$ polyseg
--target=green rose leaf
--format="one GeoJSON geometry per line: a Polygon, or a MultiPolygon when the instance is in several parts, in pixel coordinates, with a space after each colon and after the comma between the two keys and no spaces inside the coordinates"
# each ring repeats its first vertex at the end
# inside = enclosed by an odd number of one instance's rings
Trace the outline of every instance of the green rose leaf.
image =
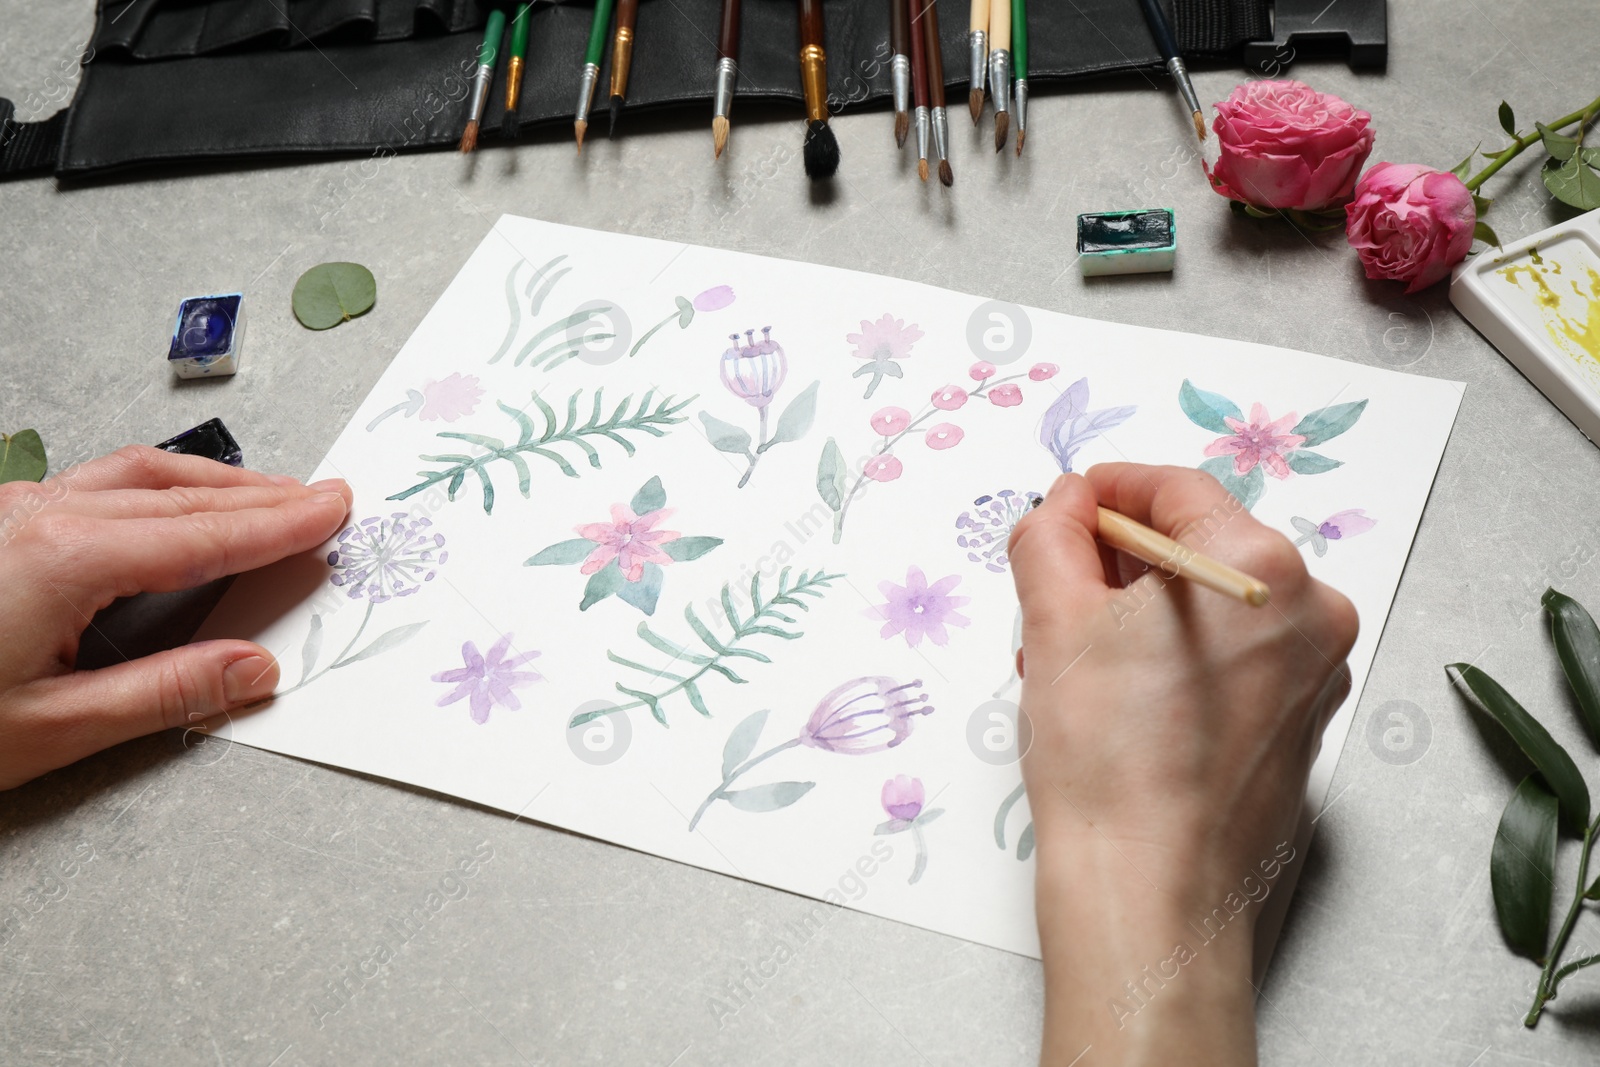
{"type": "Polygon", "coordinates": [[[580,611],[585,610],[607,597],[619,592],[626,583],[626,578],[614,560],[591,575],[585,587],[580,605],[580,611]]]}
{"type": "Polygon", "coordinates": [[[659,476],[652,476],[636,493],[630,502],[630,507],[636,515],[641,516],[665,507],[666,503],[666,495],[659,476]]]}
{"type": "Polygon", "coordinates": [[[745,718],[730,732],[724,747],[722,759],[722,775],[725,780],[731,776],[734,770],[750,756],[764,728],[765,723],[770,713],[770,709],[765,709],[756,712],[745,718]]]}
{"type": "Polygon", "coordinates": [[[1467,180],[1471,173],[1471,166],[1474,157],[1481,146],[1481,141],[1462,161],[1452,168],[1450,172],[1463,181],[1467,180]]]}
{"type": "Polygon", "coordinates": [[[826,443],[819,461],[816,482],[819,494],[824,502],[835,512],[839,512],[843,506],[846,483],[846,466],[841,452],[834,439],[830,437],[826,443]]]}
{"type": "Polygon", "coordinates": [[[722,794],[727,801],[740,810],[757,813],[771,812],[794,804],[815,786],[815,782],[788,781],[765,784],[741,790],[727,791],[722,794]]]}
{"type": "Polygon", "coordinates": [[[1343,465],[1341,461],[1334,460],[1315,452],[1304,450],[1295,450],[1286,455],[1286,461],[1290,469],[1296,473],[1306,475],[1325,473],[1343,465]]]}
{"type": "Polygon", "coordinates": [[[1549,587],[1540,600],[1549,615],[1554,643],[1568,683],[1577,701],[1582,718],[1593,741],[1600,746],[1600,628],[1586,609],[1576,601],[1549,587]]]}
{"type": "Polygon", "coordinates": [[[1234,471],[1234,459],[1228,455],[1207,459],[1198,468],[1211,474],[1248,510],[1259,500],[1265,489],[1265,478],[1260,465],[1254,466],[1248,474],[1239,477],[1234,471]]]}
{"type": "Polygon", "coordinates": [[[47,470],[47,459],[42,440],[36,430],[26,429],[10,435],[0,434],[0,483],[15,481],[39,482],[43,479],[47,470]]]}
{"type": "Polygon", "coordinates": [[[1493,203],[1492,199],[1486,198],[1473,193],[1472,198],[1476,215],[1480,219],[1488,210],[1493,203]]]}
{"type": "Polygon", "coordinates": [[[1502,99],[1498,111],[1498,116],[1501,127],[1509,136],[1516,137],[1515,119],[1513,110],[1507,102],[1502,99]]]}
{"type": "Polygon", "coordinates": [[[703,410],[698,414],[704,426],[707,436],[713,447],[719,451],[734,454],[749,455],[752,439],[745,430],[716,418],[703,410]]]}
{"type": "Polygon", "coordinates": [[[1553,154],[1541,170],[1541,177],[1548,190],[1561,202],[1584,211],[1592,210],[1600,206],[1600,175],[1575,152],[1562,163],[1553,154]]]}
{"type": "Polygon", "coordinates": [[[295,317],[306,327],[315,330],[327,329],[367,312],[374,304],[376,297],[376,279],[366,267],[355,263],[333,262],[318,265],[303,273],[295,284],[292,296],[292,306],[295,317]]]}
{"type": "Polygon", "coordinates": [[[1556,160],[1565,161],[1570,159],[1576,151],[1579,143],[1577,139],[1558,132],[1549,128],[1542,123],[1536,123],[1536,127],[1541,136],[1543,145],[1547,153],[1556,160]]]}
{"type": "Polygon", "coordinates": [[[1319,445],[1349,430],[1360,417],[1369,401],[1364,400],[1329,406],[1312,411],[1300,419],[1291,433],[1305,437],[1304,446],[1319,445]]]}
{"type": "Polygon", "coordinates": [[[1560,802],[1561,813],[1567,826],[1580,836],[1584,833],[1589,819],[1590,799],[1584,780],[1570,756],[1526,710],[1486,673],[1469,664],[1457,663],[1446,666],[1447,676],[1456,684],[1465,687],[1479,707],[1498,723],[1533,763],[1560,802]]]}
{"type": "Polygon", "coordinates": [[[1542,961],[1547,948],[1557,839],[1558,803],[1537,775],[1530,775],[1522,781],[1503,811],[1491,853],[1491,885],[1498,921],[1505,939],[1515,952],[1535,961],[1542,961]]]}
{"type": "Polygon", "coordinates": [[[820,381],[815,381],[791,401],[780,416],[771,438],[756,450],[761,453],[780,443],[796,441],[803,437],[810,429],[814,420],[818,390],[820,386],[820,381]]]}
{"type": "Polygon", "coordinates": [[[571,565],[583,562],[596,546],[596,542],[587,539],[579,538],[556,543],[547,547],[525,561],[525,566],[571,565]]]}
{"type": "Polygon", "coordinates": [[[1220,434],[1229,434],[1233,432],[1224,421],[1228,416],[1240,421],[1244,418],[1239,407],[1226,397],[1194,387],[1186,378],[1180,388],[1179,400],[1180,406],[1186,416],[1197,425],[1220,434]]]}
{"type": "Polygon", "coordinates": [[[1475,223],[1473,233],[1474,239],[1497,247],[1502,247],[1496,232],[1486,223],[1480,221],[1475,223]]]}
{"type": "Polygon", "coordinates": [[[690,561],[699,558],[722,544],[723,540],[719,538],[706,536],[691,536],[679,538],[661,545],[662,551],[675,561],[690,561]]]}

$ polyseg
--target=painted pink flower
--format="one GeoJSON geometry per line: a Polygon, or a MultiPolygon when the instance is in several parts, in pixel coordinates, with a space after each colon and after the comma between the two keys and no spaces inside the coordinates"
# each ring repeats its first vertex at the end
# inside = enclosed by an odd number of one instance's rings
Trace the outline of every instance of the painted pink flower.
{"type": "Polygon", "coordinates": [[[920,779],[898,774],[893,778],[885,781],[881,793],[881,801],[885,812],[895,819],[909,821],[916,818],[921,812],[926,800],[925,789],[920,779]]]}
{"type": "Polygon", "coordinates": [[[668,565],[674,560],[659,547],[682,536],[676,531],[654,529],[656,525],[670,515],[673,509],[665,508],[637,515],[625,504],[618,503],[611,506],[612,522],[581,524],[574,529],[582,538],[595,542],[596,546],[579,569],[584,574],[595,574],[614,559],[628,582],[640,581],[645,563],[668,565]]]}
{"type": "Polygon", "coordinates": [[[969,376],[976,381],[983,381],[993,376],[997,371],[995,365],[986,361],[979,361],[969,368],[969,376]]]}
{"type": "Polygon", "coordinates": [[[888,482],[897,479],[903,472],[903,464],[899,459],[892,455],[885,454],[874,457],[867,461],[863,469],[864,476],[871,480],[879,482],[888,482]]]}
{"type": "Polygon", "coordinates": [[[968,393],[959,386],[950,384],[934,392],[931,399],[933,406],[942,410],[956,410],[963,406],[968,400],[968,393]]]}
{"type": "Polygon", "coordinates": [[[956,610],[971,601],[969,597],[948,595],[961,581],[960,575],[949,575],[930,585],[923,571],[912,565],[907,572],[905,585],[900,585],[887,580],[879,583],[879,591],[885,598],[885,602],[867,610],[868,616],[885,620],[879,635],[886,639],[902,634],[909,647],[917,647],[925,636],[937,646],[945,646],[950,638],[946,626],[967,627],[971,621],[956,610]]]}
{"type": "Polygon", "coordinates": [[[735,298],[734,290],[730,286],[722,285],[706,289],[693,298],[692,304],[696,311],[703,312],[711,312],[725,308],[733,303],[735,298]]]}
{"type": "Polygon", "coordinates": [[[484,393],[476,376],[453,373],[441,380],[425,382],[421,390],[423,400],[417,417],[422,421],[432,421],[441,420],[450,422],[474,412],[484,393]]]}
{"type": "Polygon", "coordinates": [[[925,433],[925,441],[928,447],[937,450],[943,450],[956,446],[964,437],[964,431],[957,425],[950,423],[940,423],[928,428],[925,433]]]}
{"type": "Polygon", "coordinates": [[[988,397],[993,405],[1001,407],[1010,407],[1019,405],[1023,401],[1023,396],[1019,387],[1011,382],[997,386],[988,393],[988,397]]]}
{"type": "Polygon", "coordinates": [[[890,406],[881,409],[872,416],[870,421],[873,429],[882,436],[890,436],[904,431],[911,421],[910,413],[902,408],[890,406]]]}
{"type": "Polygon", "coordinates": [[[1027,376],[1034,381],[1042,381],[1047,380],[1055,376],[1060,369],[1057,365],[1049,363],[1039,363],[1030,368],[1027,376]]]}
{"type": "Polygon", "coordinates": [[[1232,455],[1235,475],[1246,475],[1259,464],[1265,467],[1268,473],[1279,479],[1286,479],[1292,473],[1284,457],[1304,443],[1305,437],[1289,432],[1297,421],[1297,414],[1292,412],[1275,421],[1271,420],[1264,406],[1258,402],[1252,406],[1249,422],[1245,422],[1230,416],[1224,416],[1224,421],[1233,434],[1217,439],[1205,447],[1204,454],[1208,456],[1232,455]]]}
{"type": "Polygon", "coordinates": [[[869,399],[885,376],[903,378],[903,371],[898,361],[908,358],[915,342],[925,336],[919,327],[886,313],[876,321],[861,320],[859,332],[847,334],[845,340],[854,345],[853,357],[869,361],[851,376],[871,375],[864,397],[869,399]]]}
{"type": "Polygon", "coordinates": [[[514,635],[506,633],[485,653],[480,653],[472,640],[462,645],[463,666],[431,675],[433,681],[456,685],[454,689],[437,700],[436,705],[442,707],[468,698],[472,720],[481,726],[486,723],[493,708],[497,705],[512,710],[520,710],[521,704],[514,689],[543,680],[543,676],[534,671],[517,669],[540,655],[537,650],[506,657],[514,635]]]}
{"type": "Polygon", "coordinates": [[[799,739],[803,745],[839,754],[870,754],[896,747],[911,734],[916,716],[931,714],[935,709],[929,705],[920,679],[902,684],[887,676],[872,676],[853,679],[840,685],[823,697],[802,729],[799,739]]]}

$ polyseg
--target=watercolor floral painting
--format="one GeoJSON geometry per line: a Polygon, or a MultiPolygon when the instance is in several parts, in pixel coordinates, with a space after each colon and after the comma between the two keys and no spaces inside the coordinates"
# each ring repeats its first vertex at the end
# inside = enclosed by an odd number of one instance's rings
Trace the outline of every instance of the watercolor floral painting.
{"type": "MultiPolygon", "coordinates": [[[[1002,801],[997,810],[993,823],[993,833],[996,845],[1002,851],[1006,851],[1008,847],[1006,832],[1008,818],[1013,808],[1025,797],[1025,784],[1019,783],[1002,801]]],[[[1017,838],[1015,849],[1015,856],[1018,861],[1026,861],[1032,854],[1035,843],[1034,824],[1030,818],[1017,838]]]]}
{"type": "Polygon", "coordinates": [[[1366,399],[1321,407],[1301,417],[1292,411],[1273,419],[1265,405],[1255,401],[1247,419],[1238,404],[1222,395],[1197,388],[1186,378],[1179,389],[1179,407],[1192,423],[1222,435],[1205,446],[1203,452],[1208,458],[1198,466],[1217,478],[1247,509],[1253,507],[1265,492],[1267,475],[1282,482],[1296,475],[1320,475],[1343,465],[1341,461],[1310,450],[1352,429],[1369,403],[1366,399]]]}
{"type": "Polygon", "coordinates": [[[427,380],[420,389],[408,389],[406,400],[382,412],[365,426],[368,432],[372,432],[387,419],[397,414],[407,418],[416,417],[421,422],[438,421],[453,423],[458,419],[473,414],[484,394],[478,378],[472,375],[463,375],[457,372],[438,380],[427,380]]]}
{"type": "Polygon", "coordinates": [[[1046,411],[1040,427],[1040,443],[1051,453],[1063,473],[1072,473],[1074,460],[1078,452],[1092,441],[1124,423],[1136,413],[1136,406],[1119,406],[1089,411],[1090,393],[1087,378],[1080,378],[1066,389],[1046,411]]]}
{"type": "Polygon", "coordinates": [[[639,489],[627,504],[615,503],[610,508],[610,521],[590,522],[573,527],[580,537],[552,544],[526,560],[524,566],[579,566],[580,573],[589,576],[578,608],[582,612],[613,595],[647,615],[653,615],[663,587],[665,567],[700,558],[724,543],[720,537],[690,536],[660,527],[672,514],[661,479],[654,476],[639,489]]]}
{"type": "Polygon", "coordinates": [[[499,706],[515,712],[522,707],[515,690],[544,679],[536,671],[519,669],[540,655],[538,651],[506,655],[512,646],[513,633],[502,634],[486,653],[480,653],[474,642],[467,640],[461,650],[463,666],[432,674],[433,681],[453,686],[452,690],[437,698],[436,706],[445,707],[465,699],[468,703],[471,720],[479,725],[487,724],[492,710],[499,706]]]}
{"type": "MultiPolygon", "coordinates": [[[[589,331],[589,327],[596,320],[610,315],[617,309],[603,302],[592,302],[575,311],[536,330],[517,352],[512,362],[514,366],[553,370],[582,353],[590,344],[615,337],[614,333],[589,331]]],[[[517,278],[526,261],[519,258],[507,272],[504,285],[504,298],[507,306],[508,322],[502,340],[488,361],[491,365],[497,363],[508,353],[522,330],[524,302],[529,317],[537,321],[545,302],[559,283],[573,268],[564,264],[568,255],[558,255],[532,271],[520,297],[517,291],[517,278]]]]}
{"type": "Polygon", "coordinates": [[[770,336],[771,327],[763,327],[761,341],[753,339],[754,329],[746,330],[743,345],[738,334],[731,334],[729,346],[719,360],[719,376],[724,387],[735,397],[756,409],[758,426],[754,435],[703,410],[700,415],[708,440],[717,451],[741,456],[748,462],[736,486],[741,489],[748,483],[761,457],[770,449],[781,444],[800,440],[810,429],[815,417],[819,381],[814,381],[788,403],[769,434],[769,408],[787,378],[789,363],[782,345],[770,336]]]}
{"type": "Polygon", "coordinates": [[[680,330],[688,329],[698,313],[708,313],[722,310],[734,303],[736,295],[732,287],[724,284],[705,289],[692,298],[675,297],[676,309],[651,327],[630,349],[629,356],[635,356],[654,335],[664,327],[676,320],[680,330]]]}
{"type": "Polygon", "coordinates": [[[869,400],[885,377],[903,378],[904,372],[900,362],[911,356],[913,345],[925,335],[916,324],[909,324],[887,312],[875,321],[861,320],[859,331],[847,334],[845,340],[854,346],[853,357],[867,361],[853,373],[851,377],[871,376],[864,395],[869,400]]]}
{"type": "Polygon", "coordinates": [[[754,767],[783,752],[802,747],[838,755],[868,755],[897,748],[911,736],[917,719],[934,711],[919,679],[903,683],[885,675],[851,678],[822,696],[798,734],[752,757],[769,716],[769,710],[757,711],[740,722],[729,734],[722,753],[722,782],[707,795],[688,823],[691,832],[715,802],[723,801],[742,811],[755,813],[772,812],[793,804],[815,788],[815,781],[779,781],[733,790],[733,783],[754,767]]]}
{"type": "Polygon", "coordinates": [[[1291,524],[1300,535],[1294,542],[1297,547],[1309,543],[1318,557],[1325,556],[1330,543],[1345,540],[1370,531],[1377,521],[1367,516],[1364,509],[1351,509],[1338,512],[1319,523],[1297,516],[1291,517],[1291,524]]]}
{"type": "Polygon", "coordinates": [[[897,775],[884,783],[880,796],[881,806],[890,819],[877,825],[874,830],[876,837],[910,832],[915,848],[915,860],[907,883],[914,885],[923,877],[928,863],[928,850],[923,830],[945,812],[943,808],[927,808],[925,788],[920,778],[897,775]]]}
{"type": "Polygon", "coordinates": [[[924,638],[941,647],[949,643],[949,627],[966,628],[971,620],[957,610],[970,602],[970,597],[949,595],[962,580],[959,575],[950,575],[930,584],[922,568],[910,566],[903,585],[887,580],[880,582],[878,588],[885,601],[865,611],[869,617],[884,620],[879,636],[887,640],[900,635],[911,649],[918,647],[924,638]]]}
{"type": "Polygon", "coordinates": [[[1003,574],[1008,568],[1009,561],[1007,553],[1010,535],[1015,526],[1041,496],[1038,492],[1020,493],[1008,488],[991,495],[986,494],[975,499],[971,510],[964,511],[956,518],[957,546],[967,551],[967,558],[972,562],[982,564],[987,571],[1003,574]]]}

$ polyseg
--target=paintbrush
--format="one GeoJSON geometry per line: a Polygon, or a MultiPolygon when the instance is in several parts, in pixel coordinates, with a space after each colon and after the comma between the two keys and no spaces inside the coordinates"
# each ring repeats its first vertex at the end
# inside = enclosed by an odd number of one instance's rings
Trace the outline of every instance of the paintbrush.
{"type": "Polygon", "coordinates": [[[587,42],[584,65],[581,72],[574,118],[575,136],[577,147],[580,153],[586,131],[602,58],[614,0],[596,0],[589,38],[587,42]]]}
{"type": "Polygon", "coordinates": [[[723,0],[718,47],[719,58],[716,66],[713,122],[714,158],[720,158],[729,136],[731,109],[738,72],[738,58],[740,46],[740,0],[723,0]]]}
{"type": "Polygon", "coordinates": [[[828,124],[827,81],[824,21],[822,0],[797,0],[801,46],[800,55],[801,77],[806,106],[807,130],[803,151],[805,172],[813,179],[828,179],[836,173],[840,160],[840,149],[835,135],[828,124]]]}
{"type": "MultiPolygon", "coordinates": [[[[987,34],[992,18],[989,0],[971,0],[969,30],[969,110],[975,126],[982,114],[986,71],[988,66],[990,45],[987,34]]],[[[995,0],[996,5],[1004,5],[1009,0],[995,0]]]]}
{"type": "Polygon", "coordinates": [[[995,107],[995,123],[994,140],[996,153],[1004,147],[1008,135],[1010,102],[1012,14],[1009,0],[994,0],[990,12],[989,26],[990,48],[988,77],[990,95],[995,107]]]}
{"type": "Polygon", "coordinates": [[[910,45],[912,64],[913,95],[915,106],[915,124],[918,155],[918,173],[921,180],[926,183],[929,175],[929,149],[931,122],[928,91],[927,54],[926,41],[920,24],[921,10],[921,0],[900,0],[900,4],[907,10],[911,30],[910,45]]]}
{"type": "Polygon", "coordinates": [[[511,23],[510,57],[508,61],[505,103],[505,114],[502,120],[501,133],[509,141],[517,141],[521,132],[518,111],[521,85],[525,64],[532,4],[525,2],[519,4],[511,23]]]}
{"type": "Polygon", "coordinates": [[[911,117],[912,76],[910,53],[910,15],[906,0],[888,0],[890,9],[891,74],[895,114],[895,137],[898,148],[904,146],[910,129],[911,117]]]}
{"type": "Polygon", "coordinates": [[[478,53],[478,62],[469,103],[468,120],[458,147],[462,153],[470,153],[476,149],[481,120],[487,104],[500,42],[505,28],[505,16],[503,11],[495,9],[488,16],[483,41],[478,53]]]}
{"type": "Polygon", "coordinates": [[[947,113],[945,103],[945,85],[936,5],[933,0],[916,0],[920,6],[920,17],[913,21],[920,21],[923,32],[926,56],[926,66],[934,153],[938,160],[938,173],[940,182],[947,187],[953,185],[953,172],[949,162],[947,113]]]}
{"type": "Polygon", "coordinates": [[[1171,27],[1158,0],[1140,0],[1157,47],[1165,61],[1166,69],[1173,78],[1181,99],[1191,112],[1195,132],[1201,141],[1205,140],[1205,126],[1203,114],[1185,64],[1179,53],[1171,27]]]}
{"type": "Polygon", "coordinates": [[[609,124],[608,137],[614,136],[617,121],[625,104],[638,10],[638,0],[618,0],[616,9],[617,21],[613,39],[610,73],[609,124]]]}
{"type": "Polygon", "coordinates": [[[1012,0],[1012,62],[1015,79],[1013,87],[1013,109],[1017,130],[1015,148],[1017,156],[1021,155],[1025,141],[1028,94],[1028,56],[1027,11],[1026,0],[1012,0]]]}

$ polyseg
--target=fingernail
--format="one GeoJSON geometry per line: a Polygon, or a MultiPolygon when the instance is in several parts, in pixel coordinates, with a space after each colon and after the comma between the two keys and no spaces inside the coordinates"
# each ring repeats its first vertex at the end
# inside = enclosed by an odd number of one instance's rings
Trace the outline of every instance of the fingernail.
{"type": "Polygon", "coordinates": [[[336,503],[342,508],[347,507],[347,501],[341,494],[333,492],[321,492],[309,498],[309,502],[320,505],[324,505],[336,503]]]}
{"type": "Polygon", "coordinates": [[[331,478],[312,483],[307,487],[314,490],[342,495],[349,488],[345,480],[337,478],[331,478]]]}
{"type": "Polygon", "coordinates": [[[275,662],[260,656],[248,656],[228,664],[223,673],[224,697],[230,707],[263,699],[271,695],[278,681],[278,672],[275,662]]]}

